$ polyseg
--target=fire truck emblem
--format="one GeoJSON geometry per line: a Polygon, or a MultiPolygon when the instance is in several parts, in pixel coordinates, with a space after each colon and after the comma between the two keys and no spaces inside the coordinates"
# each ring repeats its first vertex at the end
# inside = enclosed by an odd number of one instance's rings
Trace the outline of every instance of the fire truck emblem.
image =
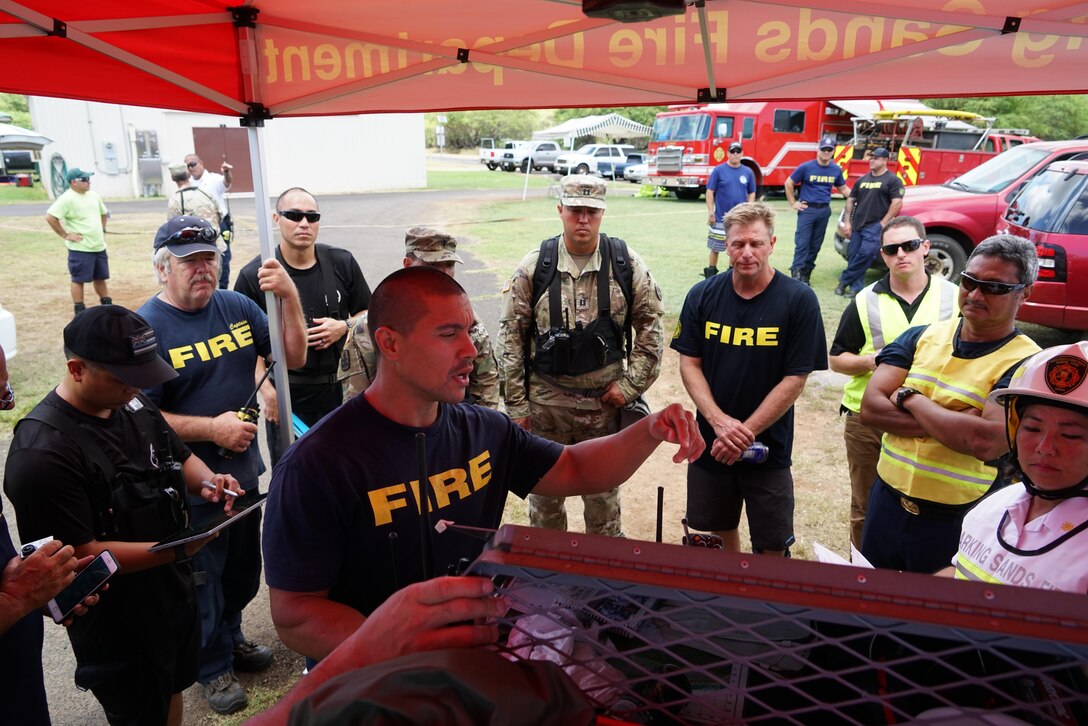
{"type": "Polygon", "coordinates": [[[722,147],[718,146],[714,151],[714,161],[718,164],[720,164],[724,158],[726,154],[722,147]]]}
{"type": "Polygon", "coordinates": [[[1088,370],[1088,361],[1072,356],[1057,356],[1047,362],[1045,379],[1048,387],[1053,392],[1057,394],[1067,394],[1078,388],[1085,379],[1085,375],[1088,370]]]}
{"type": "Polygon", "coordinates": [[[899,167],[896,175],[902,180],[905,186],[917,185],[918,179],[918,170],[920,166],[920,160],[921,150],[915,147],[900,147],[898,154],[898,161],[899,167]]]}

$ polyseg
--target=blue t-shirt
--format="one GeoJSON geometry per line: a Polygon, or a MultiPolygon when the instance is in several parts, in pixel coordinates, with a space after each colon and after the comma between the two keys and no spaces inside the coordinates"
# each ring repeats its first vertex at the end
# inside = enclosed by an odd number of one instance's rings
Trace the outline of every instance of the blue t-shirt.
{"type": "Polygon", "coordinates": [[[757,192],[753,173],[750,169],[742,165],[735,168],[726,163],[718,166],[713,169],[707,183],[707,189],[714,192],[715,221],[721,221],[724,215],[735,206],[748,201],[748,195],[757,192]]]}
{"type": "MultiPolygon", "coordinates": [[[[179,373],[178,377],[144,392],[163,410],[175,414],[213,417],[227,411],[237,412],[247,401],[255,388],[254,372],[258,356],[265,357],[271,353],[267,316],[253,301],[234,291],[217,290],[207,305],[199,311],[189,312],[174,307],[154,296],[136,311],[155,329],[159,355],[179,373]]],[[[213,442],[191,442],[191,448],[214,472],[231,474],[247,489],[255,487],[263,466],[258,446],[254,443],[245,451],[226,459],[217,454],[218,445],[213,442]]]]}
{"type": "Polygon", "coordinates": [[[832,189],[846,185],[842,170],[838,165],[832,162],[825,166],[820,165],[818,161],[814,159],[803,163],[794,170],[789,177],[795,185],[800,184],[800,192],[798,196],[798,201],[809,203],[826,204],[830,202],[832,189]]]}
{"type": "MultiPolygon", "coordinates": [[[[803,375],[827,368],[826,341],[818,300],[809,287],[778,272],[764,291],[749,300],[735,294],[731,270],[694,285],[686,297],[671,347],[683,355],[701,359],[701,368],[716,403],[730,417],[743,421],[755,411],[770,391],[786,376],[803,375]]],[[[793,406],[756,438],[769,447],[769,457],[764,465],[739,462],[733,466],[762,466],[768,468],[783,468],[791,465],[793,430],[793,406]]],[[[711,457],[710,448],[716,436],[701,412],[696,417],[708,448],[696,464],[709,469],[725,467],[711,457]]]]}
{"type": "MultiPolygon", "coordinates": [[[[472,405],[440,405],[438,419],[430,427],[419,429],[398,424],[375,410],[364,395],[354,397],[323,419],[289,448],[274,470],[264,517],[263,555],[268,586],[292,592],[329,591],[329,598],[368,614],[399,588],[423,579],[418,501],[416,433],[424,434],[433,523],[443,519],[470,526],[496,528],[500,523],[508,491],[524,498],[558,460],[564,447],[526,432],[502,413],[472,405]]],[[[461,558],[474,558],[482,551],[483,541],[453,530],[438,535],[431,527],[434,573],[440,576],[461,558]]]]}

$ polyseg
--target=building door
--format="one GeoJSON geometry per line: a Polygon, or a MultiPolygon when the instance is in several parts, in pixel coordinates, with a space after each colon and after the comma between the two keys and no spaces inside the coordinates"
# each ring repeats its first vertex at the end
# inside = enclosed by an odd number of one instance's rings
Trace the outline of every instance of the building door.
{"type": "Polygon", "coordinates": [[[229,129],[225,124],[218,127],[193,127],[194,151],[203,161],[206,169],[218,173],[224,160],[233,166],[231,192],[250,192],[254,191],[249,151],[247,130],[239,127],[229,129]]]}

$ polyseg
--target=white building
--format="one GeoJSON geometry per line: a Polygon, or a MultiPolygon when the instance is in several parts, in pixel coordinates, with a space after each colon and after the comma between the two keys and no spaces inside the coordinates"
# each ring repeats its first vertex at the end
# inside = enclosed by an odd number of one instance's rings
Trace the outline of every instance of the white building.
{"type": "MultiPolygon", "coordinates": [[[[253,192],[246,130],[239,126],[239,118],[54,98],[30,97],[29,106],[36,131],[55,140],[41,151],[42,183],[53,196],[67,188],[62,173],[72,166],[95,172],[93,187],[102,197],[118,199],[171,194],[176,188],[167,171],[167,164],[183,161],[185,155],[197,151],[208,169],[216,172],[224,156],[234,168],[233,196],[253,192]]],[[[263,129],[268,188],[273,195],[290,186],[303,186],[317,195],[426,187],[424,122],[421,113],[271,119],[263,129]]]]}

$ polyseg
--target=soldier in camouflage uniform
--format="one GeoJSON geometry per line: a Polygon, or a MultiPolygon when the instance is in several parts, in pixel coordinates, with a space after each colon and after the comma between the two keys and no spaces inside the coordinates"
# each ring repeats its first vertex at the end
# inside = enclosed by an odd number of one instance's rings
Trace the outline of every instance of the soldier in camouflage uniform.
{"type": "MultiPolygon", "coordinates": [[[[623,292],[614,275],[609,274],[610,318],[598,319],[597,282],[602,260],[600,228],[605,208],[606,184],[601,178],[572,174],[562,179],[559,213],[564,229],[557,246],[556,275],[560,282],[564,321],[551,321],[549,293],[546,289],[533,306],[533,279],[541,250],[533,250],[523,259],[505,289],[500,336],[507,413],[523,428],[562,444],[571,444],[617,432],[621,408],[646,391],[658,376],[664,348],[661,292],[642,260],[628,249],[628,259],[632,272],[630,323],[632,344],[627,356],[624,325],[629,309],[623,292]],[[566,345],[570,363],[556,364],[556,351],[566,345]]],[[[586,532],[622,537],[618,488],[605,493],[583,496],[586,532]]],[[[564,498],[529,495],[529,520],[533,526],[564,530],[567,526],[564,498]]]]}
{"type": "MultiPolygon", "coordinates": [[[[367,325],[367,316],[365,312],[355,322],[350,332],[342,354],[338,378],[347,381],[346,399],[359,394],[370,385],[376,374],[376,357],[367,325]]],[[[465,401],[497,410],[499,402],[499,372],[490,336],[477,316],[468,333],[477,351],[465,401]]],[[[427,266],[440,269],[451,277],[455,277],[455,264],[464,262],[456,253],[456,237],[427,227],[414,227],[406,233],[404,267],[427,266]]]]}

